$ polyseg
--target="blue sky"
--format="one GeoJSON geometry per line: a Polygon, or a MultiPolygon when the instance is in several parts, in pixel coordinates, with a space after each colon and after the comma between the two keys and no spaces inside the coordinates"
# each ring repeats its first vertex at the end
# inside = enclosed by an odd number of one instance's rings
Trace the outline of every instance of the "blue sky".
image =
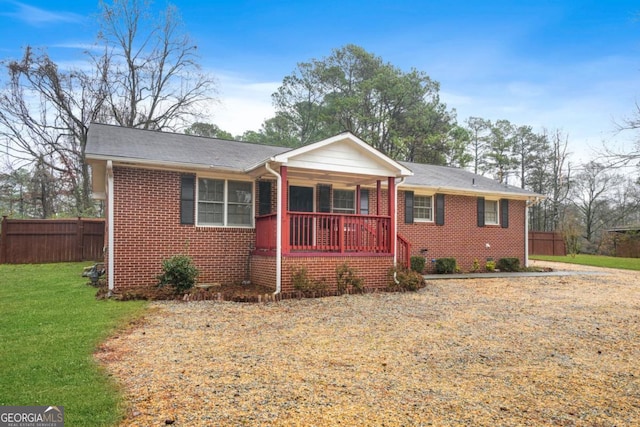
{"type": "MultiPolygon", "coordinates": [[[[640,3],[629,1],[496,1],[402,1],[350,0],[301,1],[197,1],[175,0],[187,30],[198,45],[203,67],[218,78],[221,103],[212,107],[210,121],[235,134],[251,129],[257,130],[264,119],[273,115],[270,96],[299,62],[326,57],[336,48],[353,43],[406,71],[415,67],[440,83],[441,98],[449,107],[456,109],[459,123],[471,115],[493,120],[506,119],[517,125],[532,125],[536,131],[561,129],[568,136],[574,162],[590,160],[604,140],[609,145],[630,149],[635,134],[615,134],[614,122],[632,116],[640,97],[640,3]]],[[[62,64],[80,60],[83,48],[95,39],[97,0],[85,1],[0,0],[0,58],[19,58],[24,45],[46,47],[54,60],[62,64]]],[[[160,10],[166,3],[157,1],[153,8],[160,10]]]]}

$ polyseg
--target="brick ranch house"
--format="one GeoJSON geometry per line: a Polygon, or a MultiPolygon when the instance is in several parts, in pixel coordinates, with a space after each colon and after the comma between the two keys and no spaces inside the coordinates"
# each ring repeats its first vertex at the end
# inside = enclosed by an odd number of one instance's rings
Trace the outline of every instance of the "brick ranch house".
{"type": "Polygon", "coordinates": [[[348,132],[297,149],[95,124],[90,125],[85,157],[92,167],[94,197],[105,200],[107,225],[105,253],[110,291],[156,284],[162,260],[177,254],[189,254],[200,271],[199,283],[228,283],[248,281],[273,288],[275,293],[293,291],[292,274],[304,265],[312,278],[336,285],[336,267],[346,264],[356,270],[368,288],[386,288],[388,270],[397,263],[407,265],[411,255],[427,256],[427,270],[432,272],[435,258],[454,257],[462,271],[469,271],[477,259],[483,267],[487,258],[518,257],[524,266],[527,262],[527,206],[540,195],[455,168],[394,161],[348,132]]]}

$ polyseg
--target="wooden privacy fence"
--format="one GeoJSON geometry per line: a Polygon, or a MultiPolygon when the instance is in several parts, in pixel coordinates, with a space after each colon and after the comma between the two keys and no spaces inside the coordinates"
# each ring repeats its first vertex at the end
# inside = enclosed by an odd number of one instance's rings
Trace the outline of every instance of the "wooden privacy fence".
{"type": "Polygon", "coordinates": [[[0,263],[14,264],[31,263],[41,263],[103,260],[103,255],[105,225],[104,219],[87,219],[79,218],[75,219],[33,220],[9,219],[3,216],[0,233],[0,263]]]}
{"type": "Polygon", "coordinates": [[[566,252],[565,243],[562,234],[558,232],[534,232],[529,232],[528,251],[530,255],[550,255],[565,256],[566,252]]]}

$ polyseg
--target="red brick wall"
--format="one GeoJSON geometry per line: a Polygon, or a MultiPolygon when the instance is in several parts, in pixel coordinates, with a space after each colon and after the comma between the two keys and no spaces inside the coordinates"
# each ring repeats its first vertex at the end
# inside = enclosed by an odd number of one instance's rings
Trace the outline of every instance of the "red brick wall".
{"type": "Polygon", "coordinates": [[[250,279],[252,283],[261,285],[273,288],[275,292],[276,284],[276,257],[274,256],[253,255],[251,258],[251,272],[250,279]]]}
{"type": "MultiPolygon", "coordinates": [[[[114,280],[116,289],[139,286],[148,286],[157,283],[156,276],[161,273],[161,260],[176,254],[186,253],[191,256],[201,272],[198,282],[239,282],[249,277],[255,283],[275,288],[275,257],[253,257],[249,266],[249,251],[255,240],[255,230],[246,228],[199,227],[180,224],[180,172],[114,167],[115,256],[115,268],[114,280]]],[[[477,227],[476,197],[445,195],[445,226],[438,226],[433,223],[404,224],[404,190],[398,193],[398,232],[411,242],[411,255],[420,255],[420,249],[427,248],[427,269],[432,272],[431,258],[455,257],[462,271],[470,271],[476,258],[483,267],[487,258],[517,257],[523,262],[525,257],[524,238],[525,202],[510,200],[508,229],[497,226],[477,227]]],[[[365,281],[365,287],[386,288],[386,277],[393,260],[387,256],[328,256],[314,257],[288,256],[283,258],[282,285],[283,292],[293,291],[291,275],[296,266],[305,265],[311,277],[318,280],[324,278],[330,286],[335,286],[335,268],[344,262],[356,270],[365,281]]],[[[375,214],[376,192],[374,188],[370,193],[370,213],[375,214]]],[[[385,190],[382,195],[381,214],[387,214],[387,196],[385,190]]]]}
{"type": "Polygon", "coordinates": [[[199,282],[239,282],[247,277],[249,249],[255,240],[255,229],[202,227],[180,224],[180,173],[176,172],[114,167],[114,205],[115,219],[114,228],[115,248],[114,256],[115,266],[114,283],[116,289],[157,284],[156,276],[160,274],[162,260],[176,254],[189,254],[200,271],[199,282]]]}
{"type": "Polygon", "coordinates": [[[472,269],[474,260],[478,260],[481,267],[484,267],[487,258],[492,257],[496,262],[499,258],[508,257],[518,257],[523,266],[525,254],[525,201],[509,200],[509,228],[503,228],[499,225],[494,225],[482,227],[477,227],[477,198],[468,196],[445,195],[445,222],[443,226],[439,226],[432,222],[428,223],[418,222],[411,224],[405,224],[404,191],[399,191],[398,200],[398,232],[411,242],[411,255],[420,255],[420,249],[429,249],[426,254],[428,271],[433,271],[434,266],[432,260],[437,258],[450,257],[456,258],[457,264],[462,271],[468,271],[472,269]],[[486,247],[487,242],[491,248],[486,247]]]}
{"type": "Polygon", "coordinates": [[[304,266],[307,270],[310,279],[325,281],[329,290],[337,290],[336,268],[344,263],[355,270],[358,277],[361,277],[364,281],[364,286],[369,289],[374,288],[381,289],[387,287],[387,274],[393,263],[392,257],[388,256],[325,256],[313,257],[292,255],[283,257],[282,268],[282,292],[292,292],[295,290],[292,282],[292,276],[300,267],[304,266]]]}

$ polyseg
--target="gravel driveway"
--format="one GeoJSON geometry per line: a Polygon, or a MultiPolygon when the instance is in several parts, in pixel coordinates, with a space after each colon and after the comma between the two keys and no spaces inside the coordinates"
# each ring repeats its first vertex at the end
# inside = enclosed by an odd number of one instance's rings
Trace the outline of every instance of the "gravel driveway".
{"type": "MultiPolygon", "coordinates": [[[[640,278],[638,273],[606,269],[606,274],[553,277],[436,280],[417,293],[384,293],[249,304],[222,302],[154,302],[145,318],[103,344],[95,355],[124,388],[129,410],[121,425],[238,426],[522,426],[640,426],[640,278]]],[[[557,265],[553,268],[598,269],[557,265]]]]}

